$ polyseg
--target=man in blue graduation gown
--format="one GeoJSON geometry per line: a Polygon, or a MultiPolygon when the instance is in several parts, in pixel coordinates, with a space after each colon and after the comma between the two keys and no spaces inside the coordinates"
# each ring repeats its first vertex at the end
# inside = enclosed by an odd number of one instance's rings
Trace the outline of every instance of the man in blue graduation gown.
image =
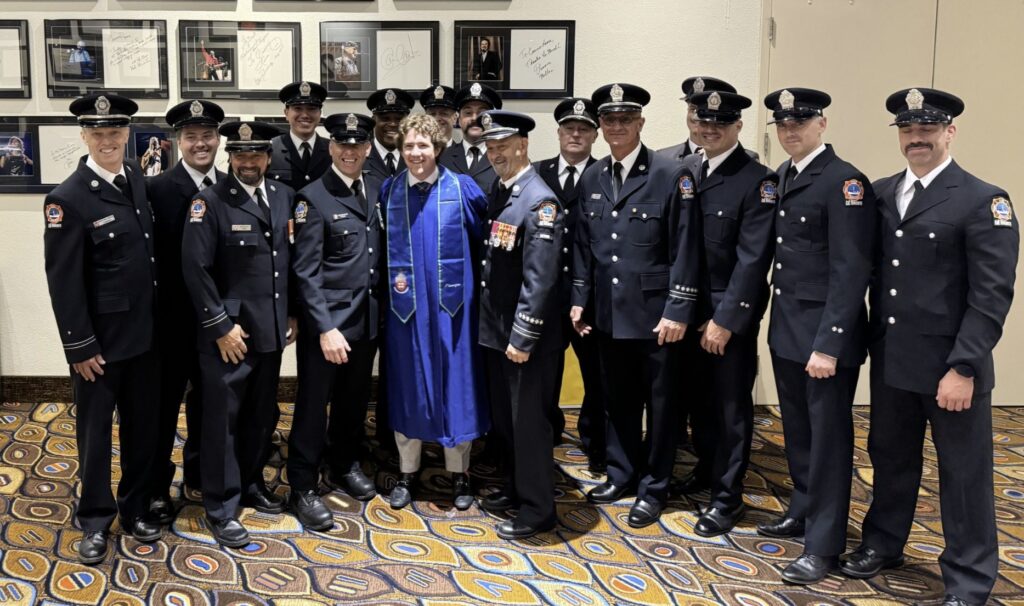
{"type": "Polygon", "coordinates": [[[467,474],[471,442],[489,428],[480,353],[477,347],[478,322],[471,251],[484,238],[483,218],[488,200],[470,176],[459,175],[437,165],[437,156],[447,143],[435,119],[419,114],[407,118],[401,123],[399,147],[407,168],[385,182],[379,196],[387,230],[387,274],[390,303],[385,322],[385,367],[391,423],[399,453],[401,475],[389,498],[392,508],[402,508],[411,501],[413,484],[419,467],[422,440],[438,442],[445,448],[446,469],[452,473],[454,506],[466,510],[473,502],[467,474]]]}

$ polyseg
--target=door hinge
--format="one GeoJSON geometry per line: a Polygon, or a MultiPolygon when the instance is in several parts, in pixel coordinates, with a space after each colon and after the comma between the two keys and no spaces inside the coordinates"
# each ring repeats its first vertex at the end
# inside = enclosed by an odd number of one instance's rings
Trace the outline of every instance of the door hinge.
{"type": "Polygon", "coordinates": [[[773,44],[774,44],[776,40],[776,22],[774,17],[769,17],[768,24],[768,33],[767,31],[768,41],[773,44]]]}

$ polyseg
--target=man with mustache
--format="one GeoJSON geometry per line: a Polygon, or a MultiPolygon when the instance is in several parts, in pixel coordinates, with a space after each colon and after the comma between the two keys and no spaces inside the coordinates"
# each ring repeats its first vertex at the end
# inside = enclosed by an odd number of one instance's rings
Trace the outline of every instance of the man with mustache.
{"type": "Polygon", "coordinates": [[[284,105],[284,114],[289,126],[288,132],[273,138],[272,159],[267,175],[268,179],[282,183],[297,191],[321,177],[331,165],[328,140],[315,132],[321,120],[322,107],[328,91],[322,86],[314,82],[299,81],[287,85],[279,91],[279,98],[284,105]]]}
{"type": "Polygon", "coordinates": [[[407,92],[401,89],[394,88],[378,90],[369,97],[366,104],[372,114],[376,124],[369,156],[363,170],[381,182],[405,168],[401,152],[398,148],[399,132],[399,125],[402,119],[410,113],[415,103],[414,98],[407,92]]]}
{"type": "Polygon", "coordinates": [[[913,522],[921,477],[923,443],[928,424],[937,454],[944,549],[938,560],[946,591],[944,606],[985,605],[996,581],[999,556],[993,490],[991,395],[995,380],[992,351],[999,339],[1012,299],[1019,248],[1019,224],[1006,191],[972,176],[953,160],[949,150],[958,130],[952,120],[964,111],[964,101],[947,92],[923,87],[900,90],[886,99],[886,109],[894,114],[900,148],[907,160],[908,168],[875,183],[881,218],[880,251],[869,299],[871,310],[871,431],[868,449],[874,469],[874,496],[863,523],[861,545],[842,559],[841,572],[855,578],[870,578],[884,569],[903,565],[903,551],[913,522]]]}
{"type": "Polygon", "coordinates": [[[453,145],[444,150],[437,163],[454,172],[471,176],[482,191],[489,193],[496,180],[496,174],[486,156],[486,149],[484,143],[480,138],[482,131],[476,121],[483,112],[489,110],[500,110],[503,102],[497,92],[485,85],[474,83],[459,90],[454,100],[458,111],[458,121],[463,138],[461,145],[453,145]]]}
{"type": "Polygon", "coordinates": [[[222,125],[218,132],[227,138],[231,175],[197,194],[190,207],[182,244],[182,270],[199,322],[198,341],[203,402],[202,491],[207,525],[217,542],[228,547],[242,547],[249,542],[248,532],[238,520],[238,506],[251,507],[262,513],[281,513],[285,510],[284,499],[266,489],[262,474],[278,413],[277,392],[282,352],[297,336],[296,312],[289,304],[289,228],[294,192],[286,185],[265,179],[271,160],[272,139],[280,132],[271,125],[259,122],[235,122],[222,125]]]}
{"type": "Polygon", "coordinates": [[[171,458],[182,397],[186,397],[187,436],[183,451],[184,486],[196,490],[200,488],[200,452],[202,420],[201,383],[196,345],[197,322],[182,272],[182,239],[191,200],[201,191],[227,177],[213,166],[221,141],[217,128],[225,116],[221,107],[209,101],[195,100],[177,104],[166,113],[166,122],[174,128],[181,160],[175,167],[147,180],[146,186],[155,219],[156,259],[160,285],[157,310],[158,350],[162,374],[159,404],[156,468],[151,475],[154,485],[150,509],[156,520],[164,524],[172,523],[175,513],[169,490],[176,470],[171,458]]]}

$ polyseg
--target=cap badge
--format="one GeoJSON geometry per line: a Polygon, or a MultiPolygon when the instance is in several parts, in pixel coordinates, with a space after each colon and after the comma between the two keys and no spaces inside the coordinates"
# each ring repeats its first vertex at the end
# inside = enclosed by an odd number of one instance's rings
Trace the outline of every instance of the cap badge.
{"type": "Polygon", "coordinates": [[[385,94],[385,103],[388,105],[395,105],[397,97],[393,90],[388,89],[385,94]]]}
{"type": "Polygon", "coordinates": [[[300,85],[299,88],[300,96],[307,97],[311,95],[311,85],[307,82],[303,81],[300,85]]]}
{"type": "Polygon", "coordinates": [[[919,110],[923,109],[924,100],[925,100],[924,96],[918,89],[914,88],[908,92],[905,99],[909,110],[919,110]]]}
{"type": "Polygon", "coordinates": [[[439,85],[434,89],[433,94],[435,100],[444,100],[445,92],[442,86],[439,85]]]}
{"type": "Polygon", "coordinates": [[[485,130],[489,130],[491,127],[493,122],[492,117],[488,114],[484,114],[481,118],[481,124],[485,130]]]}
{"type": "Polygon", "coordinates": [[[585,103],[581,100],[577,100],[573,107],[573,114],[579,116],[584,114],[585,110],[585,103]]]}
{"type": "Polygon", "coordinates": [[[693,83],[693,93],[700,93],[704,92],[705,88],[705,82],[701,77],[697,77],[693,83]]]}
{"type": "Polygon", "coordinates": [[[191,114],[192,118],[203,116],[204,108],[201,102],[195,99],[190,105],[189,109],[191,114]]]}
{"type": "Polygon", "coordinates": [[[712,92],[709,96],[707,100],[707,105],[709,109],[716,111],[720,109],[722,100],[718,92],[712,92]]]}
{"type": "Polygon", "coordinates": [[[238,128],[239,141],[252,141],[253,130],[248,124],[244,123],[238,128]]]}
{"type": "Polygon", "coordinates": [[[111,105],[108,99],[104,96],[101,96],[96,99],[94,107],[97,115],[101,116],[105,116],[109,115],[110,111],[111,105]]]}
{"type": "Polygon", "coordinates": [[[613,84],[610,93],[611,98],[613,103],[621,103],[623,100],[624,92],[619,84],[613,84]]]}
{"type": "Polygon", "coordinates": [[[353,131],[357,130],[358,126],[358,117],[354,114],[350,113],[346,118],[345,124],[348,131],[353,131]]]}
{"type": "Polygon", "coordinates": [[[783,90],[779,97],[779,102],[782,110],[792,110],[794,107],[795,97],[791,92],[787,90],[783,90]]]}
{"type": "Polygon", "coordinates": [[[478,83],[473,83],[470,88],[470,95],[478,97],[482,94],[482,86],[478,83]]]}

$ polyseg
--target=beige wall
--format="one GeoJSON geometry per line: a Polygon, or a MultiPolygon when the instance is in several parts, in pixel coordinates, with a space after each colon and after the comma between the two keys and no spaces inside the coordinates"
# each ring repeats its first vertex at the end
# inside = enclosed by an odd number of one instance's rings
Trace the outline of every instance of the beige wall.
{"type": "MultiPolygon", "coordinates": [[[[318,22],[329,20],[438,20],[441,26],[440,75],[442,83],[452,83],[452,24],[456,20],[576,20],[575,94],[588,95],[597,86],[616,80],[640,84],[652,91],[653,101],[647,112],[646,143],[656,148],[678,143],[684,137],[679,83],[691,74],[712,72],[728,80],[753,98],[760,95],[762,10],[759,3],[742,0],[534,0],[435,0],[378,0],[374,2],[298,2],[127,0],[21,2],[4,0],[3,19],[29,19],[34,99],[0,101],[0,115],[64,115],[69,101],[46,99],[43,36],[43,19],[82,18],[166,19],[170,46],[176,48],[178,20],[205,19],[228,20],[301,21],[303,28],[303,77],[318,80],[318,22]]],[[[50,307],[43,271],[41,195],[4,195],[0,199],[0,368],[2,375],[61,375],[67,372],[50,307]]],[[[555,101],[520,101],[507,103],[506,108],[530,113],[542,126],[531,139],[533,158],[551,157],[558,152],[551,115],[555,101]]],[[[223,101],[229,115],[272,115],[282,111],[279,103],[268,101],[223,101]]],[[[141,113],[161,114],[178,99],[178,61],[172,52],[168,74],[172,101],[141,100],[141,113]]],[[[326,112],[365,110],[361,102],[330,101],[326,112]]],[[[758,140],[754,120],[742,139],[750,147],[758,140]]],[[[294,374],[294,360],[289,351],[283,373],[294,374]]],[[[608,153],[602,142],[594,153],[608,153]]]]}

